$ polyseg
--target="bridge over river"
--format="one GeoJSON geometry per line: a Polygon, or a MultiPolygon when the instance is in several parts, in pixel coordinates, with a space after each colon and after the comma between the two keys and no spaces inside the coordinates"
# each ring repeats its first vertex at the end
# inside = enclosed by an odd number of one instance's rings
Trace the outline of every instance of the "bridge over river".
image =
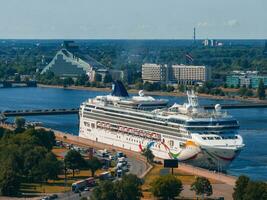
{"type": "MultiPolygon", "coordinates": [[[[50,109],[22,110],[6,110],[1,112],[0,119],[5,117],[25,116],[32,116],[51,115],[63,115],[78,114],[79,110],[79,108],[73,108],[69,109],[50,109]]],[[[221,104],[221,108],[224,109],[240,109],[259,108],[267,108],[267,103],[262,104],[248,103],[239,104],[221,104]]],[[[204,109],[214,109],[215,104],[214,106],[213,104],[211,105],[203,105],[204,109]]]]}

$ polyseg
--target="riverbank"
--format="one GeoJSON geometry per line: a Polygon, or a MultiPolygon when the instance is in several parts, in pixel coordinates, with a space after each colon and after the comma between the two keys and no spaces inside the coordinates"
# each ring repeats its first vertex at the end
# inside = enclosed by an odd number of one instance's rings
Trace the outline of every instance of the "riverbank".
{"type": "MultiPolygon", "coordinates": [[[[212,197],[214,198],[223,197],[228,200],[231,200],[234,186],[237,179],[237,177],[228,175],[221,173],[217,173],[209,171],[208,170],[181,163],[180,162],[178,169],[175,169],[175,175],[179,174],[178,178],[180,178],[184,185],[184,189],[181,194],[185,198],[192,199],[195,197],[195,193],[190,190],[190,186],[195,179],[196,176],[206,177],[212,182],[213,188],[213,193],[212,197]]],[[[156,169],[161,169],[164,167],[161,165],[157,165],[153,166],[147,163],[145,158],[138,152],[134,152],[126,149],[93,141],[88,139],[77,137],[79,136],[70,135],[56,130],[52,130],[55,134],[57,139],[59,140],[71,142],[73,144],[81,146],[87,146],[93,147],[99,149],[104,149],[121,151],[125,153],[128,157],[143,162],[146,166],[146,170],[142,171],[138,174],[137,174],[140,178],[144,178],[145,183],[142,188],[143,188],[143,192],[144,196],[141,200],[148,200],[152,198],[151,194],[148,189],[150,184],[146,184],[147,182],[151,182],[152,180],[160,175],[160,171],[156,169]],[[155,175],[155,168],[157,172],[155,175]]]]}
{"type": "MultiPolygon", "coordinates": [[[[252,97],[247,98],[239,97],[234,97],[236,98],[225,96],[217,96],[208,94],[198,93],[198,96],[204,98],[216,99],[221,100],[236,100],[244,102],[263,103],[267,103],[267,100],[260,100],[256,98],[252,97]]],[[[107,92],[111,92],[111,89],[109,88],[98,88],[94,87],[76,86],[71,86],[65,87],[58,85],[50,85],[38,84],[37,86],[41,88],[56,88],[72,90],[81,90],[92,91],[107,92]]],[[[178,96],[176,97],[186,96],[186,94],[181,92],[170,92],[152,91],[145,91],[146,96],[147,95],[158,96],[178,96]]],[[[139,90],[134,89],[130,89],[129,88],[128,93],[133,94],[138,94],[139,90]]]]}

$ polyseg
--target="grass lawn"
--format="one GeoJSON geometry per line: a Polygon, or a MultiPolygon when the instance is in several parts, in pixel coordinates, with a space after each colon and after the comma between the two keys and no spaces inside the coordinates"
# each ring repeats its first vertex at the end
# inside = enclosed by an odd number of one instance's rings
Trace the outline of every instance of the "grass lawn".
{"type": "MultiPolygon", "coordinates": [[[[144,197],[141,199],[146,200],[154,199],[153,198],[153,196],[149,190],[150,189],[150,185],[153,181],[156,178],[160,176],[160,170],[163,169],[163,165],[155,165],[151,171],[145,176],[145,181],[142,187],[144,197]]],[[[174,174],[177,178],[181,180],[183,185],[191,185],[195,180],[196,176],[186,173],[182,172],[178,167],[177,169],[174,169],[174,174]]],[[[219,183],[219,182],[212,179],[209,179],[211,183],[219,183]]],[[[170,172],[171,174],[171,170],[170,168],[170,172]]]]}

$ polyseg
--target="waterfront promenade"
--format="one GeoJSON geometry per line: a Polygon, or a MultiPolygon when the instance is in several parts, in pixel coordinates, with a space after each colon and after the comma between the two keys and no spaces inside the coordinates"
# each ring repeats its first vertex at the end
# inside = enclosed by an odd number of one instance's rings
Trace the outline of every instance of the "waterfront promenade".
{"type": "MultiPolygon", "coordinates": [[[[54,131],[57,139],[59,140],[71,142],[78,145],[83,146],[87,146],[94,147],[98,149],[104,149],[113,150],[113,149],[124,152],[126,154],[142,160],[145,162],[146,161],[144,157],[140,155],[140,153],[128,150],[118,147],[97,142],[87,139],[78,137],[78,136],[67,134],[59,131],[53,130],[51,131],[54,131]]],[[[235,185],[236,177],[227,175],[222,173],[216,173],[213,171],[211,171],[204,169],[181,163],[179,165],[179,169],[187,173],[193,174],[197,176],[202,176],[219,181],[226,184],[233,186],[235,185]]],[[[145,174],[141,175],[144,176],[145,174]]]]}
{"type": "MultiPolygon", "coordinates": [[[[152,169],[151,165],[147,163],[145,157],[141,156],[139,152],[135,152],[121,148],[97,142],[66,133],[48,128],[42,127],[35,127],[38,128],[45,128],[43,129],[54,131],[57,140],[59,140],[79,146],[84,147],[92,147],[98,149],[106,149],[111,151],[115,150],[124,152],[126,154],[133,165],[132,166],[131,172],[135,174],[141,178],[145,178],[146,174],[152,169]]],[[[200,168],[195,167],[181,163],[179,165],[179,170],[187,174],[191,174],[197,176],[202,176],[217,181],[213,185],[213,197],[218,197],[222,196],[226,199],[232,199],[233,188],[235,184],[236,177],[220,173],[217,173],[200,168]]],[[[190,189],[190,185],[184,185],[184,189],[180,195],[190,198],[194,198],[195,197],[194,193],[190,189]]],[[[5,128],[13,129],[15,128],[9,125],[1,124],[5,128]]],[[[15,198],[9,198],[13,200],[15,198]]],[[[36,198],[31,198],[34,199],[36,198]]]]}
{"type": "MultiPolygon", "coordinates": [[[[233,176],[231,176],[221,173],[215,173],[215,172],[185,164],[181,163],[179,165],[179,170],[187,174],[192,174],[196,176],[200,176],[215,180],[217,183],[213,184],[213,197],[221,197],[223,196],[225,200],[231,200],[234,186],[237,178],[233,176]]],[[[87,139],[78,137],[78,136],[68,134],[54,130],[51,131],[54,131],[57,139],[59,140],[86,147],[90,146],[99,149],[104,149],[121,151],[125,153],[128,157],[133,159],[137,161],[140,160],[144,163],[146,163],[146,159],[137,152],[130,151],[125,149],[97,142],[87,139]]],[[[183,185],[184,189],[180,195],[190,198],[195,198],[194,192],[190,191],[190,185],[183,185]]],[[[146,164],[146,170],[136,174],[141,178],[145,178],[146,174],[152,169],[152,166],[146,164]]],[[[52,130],[48,129],[46,130],[52,130]]]]}

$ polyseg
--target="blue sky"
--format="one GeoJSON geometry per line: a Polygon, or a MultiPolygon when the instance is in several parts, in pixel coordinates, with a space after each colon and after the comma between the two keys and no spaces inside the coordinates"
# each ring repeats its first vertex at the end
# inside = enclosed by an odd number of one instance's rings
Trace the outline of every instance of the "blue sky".
{"type": "Polygon", "coordinates": [[[193,27],[197,28],[197,38],[221,38],[262,39],[267,38],[267,0],[0,0],[0,38],[55,39],[59,38],[96,39],[191,39],[193,34],[193,27]]]}

